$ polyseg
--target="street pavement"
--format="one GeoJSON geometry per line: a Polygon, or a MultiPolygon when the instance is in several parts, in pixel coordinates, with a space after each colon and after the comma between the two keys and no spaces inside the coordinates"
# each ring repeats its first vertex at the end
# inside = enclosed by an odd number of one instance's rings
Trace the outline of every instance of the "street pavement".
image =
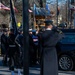
{"type": "MultiPolygon", "coordinates": [[[[11,75],[11,71],[9,70],[8,66],[3,66],[2,61],[2,57],[0,57],[0,75],[11,75]]],[[[36,67],[30,67],[29,70],[29,75],[40,75],[40,68],[36,67]]],[[[75,75],[75,72],[73,71],[59,71],[59,75],[75,75]]],[[[17,70],[15,67],[15,75],[18,75],[17,70]]],[[[23,69],[21,69],[21,75],[23,75],[23,69]]]]}

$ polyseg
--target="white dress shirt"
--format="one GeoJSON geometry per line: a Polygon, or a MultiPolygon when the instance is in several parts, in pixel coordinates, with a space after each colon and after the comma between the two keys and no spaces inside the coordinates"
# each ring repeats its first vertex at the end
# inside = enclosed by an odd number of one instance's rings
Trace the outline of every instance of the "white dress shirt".
{"type": "Polygon", "coordinates": [[[50,28],[46,28],[46,30],[53,30],[50,28]]]}

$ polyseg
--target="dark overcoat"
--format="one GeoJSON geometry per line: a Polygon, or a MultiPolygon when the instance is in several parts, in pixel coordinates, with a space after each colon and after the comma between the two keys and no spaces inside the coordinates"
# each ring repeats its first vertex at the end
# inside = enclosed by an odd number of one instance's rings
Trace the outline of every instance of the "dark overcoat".
{"type": "Polygon", "coordinates": [[[8,44],[7,43],[7,39],[8,39],[6,35],[4,34],[2,34],[1,37],[1,54],[5,54],[7,51],[8,44]]]}
{"type": "Polygon", "coordinates": [[[58,75],[58,68],[57,55],[56,48],[55,47],[57,43],[62,37],[57,31],[50,30],[46,30],[43,32],[42,33],[40,37],[41,41],[41,46],[42,46],[41,50],[42,48],[41,53],[41,75],[58,75]]]}

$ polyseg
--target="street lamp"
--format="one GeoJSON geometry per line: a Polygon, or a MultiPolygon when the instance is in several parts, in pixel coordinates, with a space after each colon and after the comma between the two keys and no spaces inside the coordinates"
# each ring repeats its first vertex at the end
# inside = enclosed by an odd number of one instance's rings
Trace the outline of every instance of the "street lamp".
{"type": "Polygon", "coordinates": [[[24,38],[23,45],[23,75],[29,75],[29,32],[28,34],[29,30],[29,11],[28,13],[29,5],[29,0],[22,0],[23,4],[23,40],[24,38]]]}

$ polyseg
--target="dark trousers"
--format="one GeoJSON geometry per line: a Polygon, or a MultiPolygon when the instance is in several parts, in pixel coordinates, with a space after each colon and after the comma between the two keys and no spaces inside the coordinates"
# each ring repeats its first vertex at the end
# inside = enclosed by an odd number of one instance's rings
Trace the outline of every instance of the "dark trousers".
{"type": "Polygon", "coordinates": [[[3,57],[3,65],[7,65],[7,54],[4,54],[3,57]]]}
{"type": "Polygon", "coordinates": [[[9,68],[10,70],[14,70],[14,67],[19,68],[21,68],[21,63],[20,54],[16,52],[11,56],[9,56],[9,68]]]}
{"type": "Polygon", "coordinates": [[[34,60],[33,60],[36,65],[37,60],[38,62],[39,60],[39,55],[38,46],[36,44],[34,47],[34,54],[33,52],[34,57],[33,55],[34,59],[33,57],[34,60]]]}
{"type": "Polygon", "coordinates": [[[14,70],[14,56],[10,56],[9,59],[9,70],[14,70]]]}

